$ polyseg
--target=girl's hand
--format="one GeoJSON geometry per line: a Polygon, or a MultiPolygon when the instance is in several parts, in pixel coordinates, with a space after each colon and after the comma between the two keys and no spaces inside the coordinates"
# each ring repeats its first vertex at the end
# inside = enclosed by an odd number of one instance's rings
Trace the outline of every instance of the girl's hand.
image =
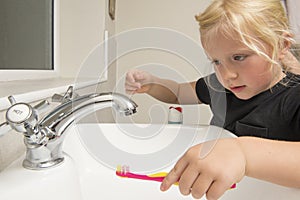
{"type": "Polygon", "coordinates": [[[229,139],[221,139],[207,142],[191,147],[177,163],[164,180],[161,185],[161,190],[164,191],[168,190],[173,183],[179,181],[179,186],[180,192],[184,195],[192,194],[193,198],[201,198],[205,193],[208,200],[217,199],[221,197],[233,184],[239,182],[244,177],[246,170],[246,159],[238,140],[234,137],[229,139]]]}
{"type": "Polygon", "coordinates": [[[151,88],[151,84],[153,77],[151,74],[140,70],[135,69],[127,72],[126,76],[125,85],[125,89],[127,94],[144,93],[146,93],[151,88]]]}

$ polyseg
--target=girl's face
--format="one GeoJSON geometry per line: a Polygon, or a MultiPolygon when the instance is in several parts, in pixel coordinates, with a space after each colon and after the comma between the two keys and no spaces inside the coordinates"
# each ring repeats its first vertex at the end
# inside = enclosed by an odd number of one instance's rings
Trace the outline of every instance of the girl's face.
{"type": "Polygon", "coordinates": [[[232,92],[237,97],[244,100],[249,99],[254,96],[268,89],[273,86],[277,83],[284,77],[284,74],[279,66],[272,70],[271,63],[261,56],[257,54],[239,41],[228,38],[220,34],[209,43],[205,49],[207,54],[211,60],[214,66],[215,71],[218,79],[223,86],[224,87],[232,92]]]}

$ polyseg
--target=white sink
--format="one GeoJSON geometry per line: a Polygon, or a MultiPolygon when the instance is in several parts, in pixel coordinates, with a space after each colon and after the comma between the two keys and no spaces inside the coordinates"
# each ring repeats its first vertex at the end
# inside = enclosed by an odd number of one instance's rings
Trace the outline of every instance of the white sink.
{"type": "MultiPolygon", "coordinates": [[[[153,124],[81,124],[73,127],[69,130],[64,144],[65,160],[62,164],[54,168],[40,171],[33,171],[22,168],[22,161],[24,156],[13,163],[6,169],[0,173],[0,200],[7,200],[27,199],[34,200],[64,200],[68,199],[77,200],[95,200],[136,199],[151,200],[155,199],[164,200],[169,200],[194,199],[190,196],[182,196],[179,191],[177,186],[173,186],[168,192],[161,192],[159,189],[160,183],[148,181],[120,178],[115,175],[115,169],[118,164],[125,164],[130,166],[131,171],[139,173],[144,173],[148,174],[163,171],[169,171],[176,161],[191,145],[220,137],[234,137],[230,133],[215,127],[153,124]]],[[[298,200],[300,196],[300,190],[292,189],[245,177],[241,182],[237,184],[237,188],[227,191],[222,200],[242,199],[245,200],[271,199],[298,200]]]]}

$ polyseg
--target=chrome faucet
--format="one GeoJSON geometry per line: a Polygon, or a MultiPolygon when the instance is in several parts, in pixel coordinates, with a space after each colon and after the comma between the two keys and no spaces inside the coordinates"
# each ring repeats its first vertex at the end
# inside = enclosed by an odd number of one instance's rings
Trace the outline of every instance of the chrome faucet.
{"type": "Polygon", "coordinates": [[[82,96],[77,96],[73,91],[72,85],[63,96],[56,94],[52,96],[52,100],[63,102],[50,112],[44,116],[40,121],[39,118],[39,112],[49,104],[49,102],[44,101],[33,107],[26,103],[16,103],[13,97],[8,97],[12,105],[6,112],[6,122],[0,124],[0,135],[11,129],[13,129],[24,134],[24,142],[26,146],[26,157],[23,162],[23,166],[28,169],[39,170],[55,166],[61,163],[64,159],[62,148],[66,130],[75,122],[83,118],[87,115],[96,111],[107,107],[111,107],[125,116],[133,114],[136,112],[137,104],[124,95],[117,93],[94,93],[82,96]]]}

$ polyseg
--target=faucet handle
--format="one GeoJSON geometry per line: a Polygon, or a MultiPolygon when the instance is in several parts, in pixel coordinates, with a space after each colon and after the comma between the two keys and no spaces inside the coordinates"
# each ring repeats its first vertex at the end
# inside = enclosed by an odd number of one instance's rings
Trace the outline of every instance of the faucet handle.
{"type": "Polygon", "coordinates": [[[77,97],[78,95],[74,92],[74,88],[73,86],[69,86],[67,90],[64,95],[56,94],[55,93],[52,97],[52,102],[59,102],[63,103],[71,100],[77,97]]]}
{"type": "Polygon", "coordinates": [[[13,105],[7,110],[6,115],[7,122],[11,125],[11,128],[19,132],[25,132],[27,131],[26,128],[30,128],[34,127],[37,123],[37,115],[36,111],[33,107],[26,103],[17,103],[13,105]]]}
{"type": "Polygon", "coordinates": [[[8,122],[3,122],[5,123],[0,124],[0,138],[2,136],[11,130],[12,130],[12,129],[8,122]]]}
{"type": "MultiPolygon", "coordinates": [[[[2,136],[11,130],[12,130],[12,129],[8,122],[7,121],[0,124],[0,137],[2,136]]],[[[16,104],[16,100],[15,99],[12,95],[8,97],[8,99],[11,105],[12,105],[16,104]]]]}
{"type": "Polygon", "coordinates": [[[74,87],[73,86],[69,86],[65,94],[64,93],[64,98],[67,99],[72,99],[74,96],[73,97],[74,93],[74,87]]]}
{"type": "Polygon", "coordinates": [[[9,96],[8,99],[12,105],[10,106],[6,112],[6,119],[7,121],[1,124],[0,125],[0,136],[6,134],[9,130],[13,129],[19,132],[26,132],[28,127],[33,129],[37,123],[38,121],[38,113],[42,112],[45,108],[49,106],[49,102],[45,100],[41,102],[33,107],[30,105],[26,103],[21,102],[19,103],[18,104],[13,96],[9,96]]]}
{"type": "Polygon", "coordinates": [[[11,104],[12,105],[16,104],[16,102],[15,98],[11,95],[7,97],[9,98],[8,99],[11,104]]]}
{"type": "Polygon", "coordinates": [[[45,109],[46,111],[46,108],[48,108],[50,104],[47,100],[44,100],[42,101],[33,107],[33,108],[37,110],[38,113],[42,113],[45,109]]]}
{"type": "Polygon", "coordinates": [[[52,102],[63,102],[64,98],[63,95],[58,94],[54,94],[51,99],[52,102]]]}

